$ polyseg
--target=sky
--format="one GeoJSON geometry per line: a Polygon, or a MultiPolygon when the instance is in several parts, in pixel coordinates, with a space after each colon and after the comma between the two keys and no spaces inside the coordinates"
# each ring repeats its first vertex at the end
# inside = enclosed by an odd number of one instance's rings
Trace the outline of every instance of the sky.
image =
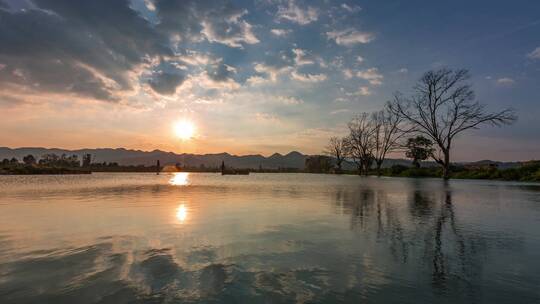
{"type": "Polygon", "coordinates": [[[444,67],[469,69],[477,99],[493,112],[511,106],[520,118],[514,125],[502,128],[487,127],[463,134],[456,140],[452,158],[456,161],[487,159],[502,160],[540,159],[540,1],[421,1],[417,0],[355,1],[313,1],[259,0],[254,1],[190,0],[75,1],[71,0],[0,0],[0,147],[57,147],[70,149],[108,147],[195,153],[271,154],[298,151],[310,154],[321,153],[329,137],[346,135],[346,124],[355,114],[380,110],[396,91],[407,94],[425,71],[444,67]],[[195,137],[181,141],[172,130],[176,121],[189,121],[195,125],[195,137]]]}

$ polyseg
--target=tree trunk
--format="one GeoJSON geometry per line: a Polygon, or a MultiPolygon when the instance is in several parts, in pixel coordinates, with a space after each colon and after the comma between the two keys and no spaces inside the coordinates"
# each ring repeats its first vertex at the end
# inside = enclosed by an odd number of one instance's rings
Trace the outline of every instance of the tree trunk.
{"type": "Polygon", "coordinates": [[[445,180],[449,180],[450,178],[450,151],[451,150],[447,149],[443,151],[444,155],[443,172],[443,179],[445,180]]]}
{"type": "Polygon", "coordinates": [[[337,172],[335,173],[340,174],[342,173],[342,162],[341,160],[337,160],[337,172]]]}
{"type": "Polygon", "coordinates": [[[381,177],[379,176],[381,176],[381,170],[382,164],[383,162],[381,161],[377,161],[376,164],[377,176],[381,177]]]}

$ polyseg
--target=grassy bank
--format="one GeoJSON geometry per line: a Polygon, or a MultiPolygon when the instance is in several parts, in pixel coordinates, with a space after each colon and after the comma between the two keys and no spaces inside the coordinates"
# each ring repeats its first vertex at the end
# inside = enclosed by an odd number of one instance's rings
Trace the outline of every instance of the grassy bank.
{"type": "MultiPolygon", "coordinates": [[[[470,168],[462,166],[453,166],[451,169],[451,178],[456,179],[478,179],[495,180],[518,181],[540,181],[540,161],[536,161],[525,164],[518,168],[500,169],[493,167],[484,167],[470,168]]],[[[381,171],[381,176],[408,177],[442,177],[442,171],[439,167],[421,168],[416,168],[396,165],[389,168],[386,168],[381,171]]],[[[370,174],[377,175],[377,171],[372,171],[370,174]]]]}

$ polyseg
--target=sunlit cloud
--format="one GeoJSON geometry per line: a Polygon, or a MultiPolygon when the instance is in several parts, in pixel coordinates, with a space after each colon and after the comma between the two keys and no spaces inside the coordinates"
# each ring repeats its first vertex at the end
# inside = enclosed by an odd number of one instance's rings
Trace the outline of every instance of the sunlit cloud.
{"type": "Polygon", "coordinates": [[[527,54],[527,57],[531,59],[540,59],[540,47],[538,47],[531,52],[527,54]]]}
{"type": "Polygon", "coordinates": [[[352,46],[356,44],[365,44],[370,42],[376,37],[371,33],[356,31],[358,30],[350,28],[343,30],[335,30],[326,32],[328,39],[334,40],[336,44],[344,46],[352,46]]]}
{"type": "Polygon", "coordinates": [[[496,80],[496,83],[501,86],[511,86],[515,84],[517,82],[513,79],[508,77],[503,77],[496,80]]]}
{"type": "Polygon", "coordinates": [[[313,22],[318,20],[319,12],[316,8],[309,6],[302,8],[296,4],[295,0],[289,0],[286,5],[280,5],[277,12],[276,16],[278,20],[286,20],[302,25],[306,25],[313,22]]]}
{"type": "Polygon", "coordinates": [[[377,68],[368,68],[370,69],[361,70],[356,73],[356,76],[361,79],[367,80],[371,85],[381,85],[382,83],[383,78],[384,78],[382,74],[380,74],[377,68]]]}
{"type": "Polygon", "coordinates": [[[315,83],[325,81],[328,77],[324,74],[318,74],[300,73],[295,70],[291,72],[291,79],[296,80],[302,82],[311,83],[315,83]]]}
{"type": "Polygon", "coordinates": [[[271,34],[278,37],[284,37],[290,34],[291,32],[291,30],[283,29],[271,29],[271,34]]]}

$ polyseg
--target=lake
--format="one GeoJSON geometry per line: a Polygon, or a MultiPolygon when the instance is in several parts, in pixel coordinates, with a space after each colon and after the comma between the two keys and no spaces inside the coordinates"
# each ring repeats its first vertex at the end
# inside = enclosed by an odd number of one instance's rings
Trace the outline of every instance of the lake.
{"type": "Polygon", "coordinates": [[[540,184],[488,181],[419,179],[297,174],[252,174],[248,176],[226,176],[198,173],[152,174],[104,173],[91,175],[55,176],[0,176],[0,303],[385,303],[540,303],[540,184]]]}

